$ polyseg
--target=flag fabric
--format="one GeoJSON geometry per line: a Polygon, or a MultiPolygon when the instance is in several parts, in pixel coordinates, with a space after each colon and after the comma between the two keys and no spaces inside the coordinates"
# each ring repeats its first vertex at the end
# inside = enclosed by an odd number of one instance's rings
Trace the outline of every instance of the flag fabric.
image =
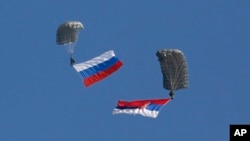
{"type": "Polygon", "coordinates": [[[160,99],[144,100],[128,101],[123,101],[119,100],[116,107],[114,108],[113,113],[114,114],[139,114],[146,117],[156,118],[158,115],[163,106],[169,102],[171,100],[168,98],[164,99],[160,99]]]}
{"type": "Polygon", "coordinates": [[[114,51],[112,50],[109,51],[104,53],[99,56],[87,61],[77,64],[73,65],[73,66],[78,73],[82,76],[84,85],[87,87],[107,77],[119,69],[123,64],[115,55],[114,51]]]}

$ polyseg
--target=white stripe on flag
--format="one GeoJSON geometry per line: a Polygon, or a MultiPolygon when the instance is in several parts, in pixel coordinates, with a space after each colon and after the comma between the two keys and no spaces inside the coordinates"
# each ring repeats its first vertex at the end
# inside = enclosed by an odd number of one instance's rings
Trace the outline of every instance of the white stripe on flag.
{"type": "Polygon", "coordinates": [[[108,60],[114,56],[115,56],[114,51],[112,50],[109,51],[104,53],[99,56],[87,61],[77,64],[73,65],[73,67],[77,70],[75,71],[79,72],[86,69],[90,68],[104,62],[108,60]]]}
{"type": "Polygon", "coordinates": [[[158,116],[159,112],[160,111],[152,111],[145,108],[141,109],[142,108],[130,109],[119,109],[115,108],[113,111],[113,114],[131,114],[136,115],[134,114],[139,114],[146,117],[156,118],[158,116]]]}

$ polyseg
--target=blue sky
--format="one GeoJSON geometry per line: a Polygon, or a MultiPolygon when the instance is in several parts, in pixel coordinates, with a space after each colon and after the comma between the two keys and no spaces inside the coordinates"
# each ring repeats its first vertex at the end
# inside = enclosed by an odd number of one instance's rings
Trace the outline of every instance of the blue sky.
{"type": "Polygon", "coordinates": [[[250,0],[158,0],[145,2],[141,0],[135,1],[129,0],[125,1],[109,0],[102,1],[80,0],[60,0],[55,1],[47,0],[1,0],[0,6],[1,30],[0,35],[1,42],[0,61],[1,66],[0,93],[0,141],[72,141],[89,140],[94,141],[107,140],[130,141],[137,140],[170,140],[174,141],[189,140],[212,141],[224,141],[229,140],[229,124],[250,124],[249,102],[250,72],[249,54],[250,50],[250,17],[250,0]],[[168,97],[168,92],[162,87],[162,77],[159,63],[155,54],[157,50],[164,48],[176,48],[182,50],[188,60],[190,88],[176,92],[175,99],[166,105],[156,119],[146,118],[141,116],[121,115],[112,115],[112,111],[118,100],[130,100],[168,97]],[[55,44],[55,36],[57,27],[62,23],[69,20],[77,20],[82,22],[86,28],[80,32],[74,55],[76,62],[81,62],[92,58],[112,49],[125,65],[118,71],[106,79],[88,88],[84,87],[78,74],[69,65],[69,56],[64,48],[55,44]]]}

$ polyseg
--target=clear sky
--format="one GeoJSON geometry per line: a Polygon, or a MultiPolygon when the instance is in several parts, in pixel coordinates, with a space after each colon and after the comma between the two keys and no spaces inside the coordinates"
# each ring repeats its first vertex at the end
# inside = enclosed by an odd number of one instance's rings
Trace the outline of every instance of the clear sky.
{"type": "Polygon", "coordinates": [[[101,0],[97,1],[87,0],[1,0],[0,5],[1,33],[0,62],[1,66],[0,73],[0,141],[7,141],[113,141],[148,141],[152,140],[179,141],[187,140],[198,141],[229,141],[229,124],[250,124],[250,95],[249,91],[250,83],[250,64],[249,60],[250,46],[250,0],[157,0],[151,1],[137,0],[101,0]],[[112,111],[118,100],[131,100],[168,97],[168,91],[163,88],[160,66],[155,54],[157,50],[163,48],[174,48],[182,50],[188,60],[190,88],[176,92],[175,99],[165,106],[156,119],[130,115],[112,115],[112,111]],[[117,56],[123,61],[124,65],[121,69],[106,79],[88,88],[84,87],[79,76],[74,69],[69,66],[69,56],[63,47],[56,45],[55,38],[57,27],[62,23],[69,20],[77,20],[82,22],[86,28],[80,32],[78,42],[76,46],[74,55],[76,62],[82,62],[109,50],[114,50],[117,56]]]}

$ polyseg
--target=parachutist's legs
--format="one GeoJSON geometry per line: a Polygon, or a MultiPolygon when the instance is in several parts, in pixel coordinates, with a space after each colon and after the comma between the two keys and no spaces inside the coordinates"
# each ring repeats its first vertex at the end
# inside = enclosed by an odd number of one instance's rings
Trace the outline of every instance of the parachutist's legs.
{"type": "Polygon", "coordinates": [[[171,90],[169,94],[171,97],[171,99],[174,99],[174,92],[171,90]]]}

